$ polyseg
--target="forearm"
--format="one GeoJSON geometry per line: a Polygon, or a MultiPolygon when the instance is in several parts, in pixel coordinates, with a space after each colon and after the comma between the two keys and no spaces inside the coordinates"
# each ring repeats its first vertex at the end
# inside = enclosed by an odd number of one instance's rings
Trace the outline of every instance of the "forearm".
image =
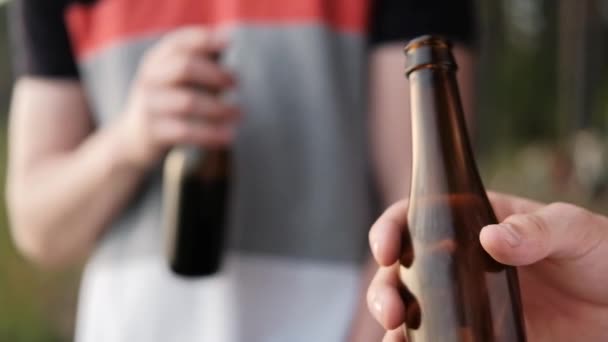
{"type": "Polygon", "coordinates": [[[99,235],[126,203],[142,178],[143,172],[130,165],[121,153],[121,140],[117,129],[112,125],[93,134],[73,150],[46,158],[24,168],[18,172],[9,172],[8,197],[11,221],[15,239],[21,250],[31,258],[45,265],[61,265],[72,262],[84,256],[90,251],[99,235]]]}

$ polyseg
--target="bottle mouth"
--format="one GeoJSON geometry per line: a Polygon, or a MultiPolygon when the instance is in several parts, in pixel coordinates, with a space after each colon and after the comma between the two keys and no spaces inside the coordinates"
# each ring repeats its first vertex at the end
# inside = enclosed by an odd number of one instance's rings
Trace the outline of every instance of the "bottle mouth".
{"type": "Polygon", "coordinates": [[[437,35],[423,35],[412,40],[405,46],[404,51],[406,57],[405,72],[408,77],[415,70],[432,68],[430,69],[456,70],[457,66],[451,52],[452,45],[450,41],[444,37],[437,35]]]}
{"type": "Polygon", "coordinates": [[[424,35],[413,39],[408,42],[404,49],[406,53],[411,50],[418,48],[422,46],[432,46],[440,48],[449,48],[453,47],[450,41],[444,37],[439,35],[424,35]]]}

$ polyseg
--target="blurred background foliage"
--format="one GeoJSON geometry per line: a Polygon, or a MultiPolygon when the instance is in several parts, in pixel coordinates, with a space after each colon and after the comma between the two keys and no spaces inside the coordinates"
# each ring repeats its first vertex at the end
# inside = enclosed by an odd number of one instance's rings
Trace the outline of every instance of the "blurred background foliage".
{"type": "Polygon", "coordinates": [[[607,137],[608,99],[608,70],[605,56],[608,36],[608,0],[515,0],[487,1],[479,0],[478,5],[480,13],[480,50],[478,74],[476,147],[483,177],[488,188],[514,193],[547,201],[570,201],[605,213],[607,201],[606,186],[608,179],[607,137]]]}
{"type": "MultiPolygon", "coordinates": [[[[608,70],[605,56],[608,34],[608,0],[478,0],[481,27],[477,98],[478,102],[475,136],[477,154],[486,187],[547,201],[570,201],[607,214],[608,154],[608,70]]],[[[0,342],[71,341],[77,291],[78,269],[59,272],[43,272],[25,262],[15,251],[9,236],[4,205],[0,205],[0,342]]],[[[12,79],[9,63],[10,50],[6,30],[6,10],[0,7],[0,113],[7,113],[12,79]]],[[[6,115],[0,117],[0,165],[5,166],[6,148],[6,115]]],[[[0,167],[0,178],[4,180],[5,168],[0,167]]],[[[0,182],[0,194],[3,194],[3,182],[0,182]]]]}

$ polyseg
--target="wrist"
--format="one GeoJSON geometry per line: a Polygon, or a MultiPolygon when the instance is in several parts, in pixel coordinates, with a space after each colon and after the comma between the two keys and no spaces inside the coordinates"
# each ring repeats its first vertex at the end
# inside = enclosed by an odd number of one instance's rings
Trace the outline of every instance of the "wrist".
{"type": "Polygon", "coordinates": [[[151,167],[153,163],[143,158],[139,157],[141,154],[136,146],[133,135],[127,128],[125,120],[118,120],[107,126],[104,132],[108,141],[107,158],[106,160],[112,171],[123,172],[146,173],[151,167]]]}

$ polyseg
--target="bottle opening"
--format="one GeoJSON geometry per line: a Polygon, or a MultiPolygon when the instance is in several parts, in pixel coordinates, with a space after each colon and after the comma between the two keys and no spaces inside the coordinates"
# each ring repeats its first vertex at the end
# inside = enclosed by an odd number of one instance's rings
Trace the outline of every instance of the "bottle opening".
{"type": "Polygon", "coordinates": [[[423,35],[412,40],[405,46],[404,51],[406,58],[405,72],[408,77],[413,71],[425,68],[437,68],[447,70],[456,70],[457,66],[451,52],[452,45],[450,41],[444,37],[436,35],[423,35]]]}
{"type": "Polygon", "coordinates": [[[406,51],[412,50],[418,48],[422,46],[433,46],[441,48],[451,48],[452,46],[451,42],[443,36],[435,35],[424,35],[413,39],[406,45],[404,50],[406,51]]]}

